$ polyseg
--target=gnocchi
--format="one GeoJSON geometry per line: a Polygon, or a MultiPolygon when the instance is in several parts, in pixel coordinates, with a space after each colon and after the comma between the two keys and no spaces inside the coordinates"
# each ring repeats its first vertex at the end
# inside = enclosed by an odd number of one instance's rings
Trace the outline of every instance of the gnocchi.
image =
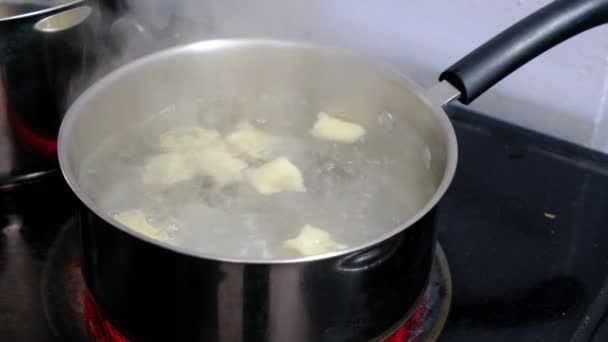
{"type": "Polygon", "coordinates": [[[251,184],[260,194],[267,195],[288,191],[295,192],[306,192],[301,171],[285,157],[279,157],[255,169],[248,172],[248,178],[251,184]]]}
{"type": "Polygon", "coordinates": [[[220,139],[219,131],[206,129],[196,126],[178,126],[164,133],[160,137],[160,143],[161,147],[168,151],[180,151],[206,148],[220,139]]]}
{"type": "Polygon", "coordinates": [[[143,211],[138,209],[134,209],[121,212],[117,214],[113,215],[113,218],[122,224],[139,233],[148,237],[158,240],[165,241],[169,241],[170,239],[167,233],[152,225],[148,221],[143,211]]]}
{"type": "Polygon", "coordinates": [[[284,247],[297,252],[302,255],[307,256],[322,254],[328,252],[346,248],[346,246],[335,241],[329,233],[317,227],[310,225],[305,225],[301,230],[298,236],[293,239],[287,240],[283,243],[284,247]]]}
{"type": "Polygon", "coordinates": [[[362,138],[366,132],[365,128],[357,124],[333,117],[323,112],[319,112],[317,119],[312,128],[311,133],[316,139],[345,143],[353,143],[362,138]]]}
{"type": "Polygon", "coordinates": [[[185,154],[174,152],[168,152],[152,157],[145,166],[142,175],[142,181],[144,184],[161,188],[166,188],[176,183],[186,181],[192,179],[195,174],[195,168],[193,164],[185,154]]]}
{"type": "Polygon", "coordinates": [[[244,177],[244,172],[248,166],[247,162],[244,161],[233,155],[224,143],[218,143],[201,151],[197,156],[199,169],[202,173],[212,178],[215,184],[221,187],[241,181],[244,177]]]}
{"type": "Polygon", "coordinates": [[[242,123],[237,128],[237,130],[231,133],[226,137],[226,141],[229,145],[237,154],[246,156],[253,159],[264,159],[268,157],[271,152],[274,139],[272,136],[254,127],[248,123],[242,123]]]}

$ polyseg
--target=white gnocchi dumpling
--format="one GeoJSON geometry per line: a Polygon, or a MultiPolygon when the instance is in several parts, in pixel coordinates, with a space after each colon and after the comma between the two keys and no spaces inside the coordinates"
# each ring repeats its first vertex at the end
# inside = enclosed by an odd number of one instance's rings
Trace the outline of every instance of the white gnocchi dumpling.
{"type": "Polygon", "coordinates": [[[142,175],[142,182],[147,185],[163,188],[166,188],[176,183],[191,180],[195,174],[195,166],[191,159],[185,154],[177,152],[169,152],[157,155],[151,158],[145,166],[142,175]]]}
{"type": "Polygon", "coordinates": [[[256,169],[250,170],[247,175],[252,186],[261,194],[267,195],[282,192],[306,192],[301,171],[285,157],[279,157],[263,165],[256,169]]]}
{"type": "Polygon", "coordinates": [[[221,138],[219,132],[215,130],[211,130],[196,126],[177,126],[164,133],[160,137],[160,143],[161,147],[168,151],[181,151],[199,149],[207,147],[216,142],[221,138]]]}
{"type": "Polygon", "coordinates": [[[357,124],[333,117],[323,112],[320,112],[315,123],[314,124],[311,133],[316,139],[345,143],[354,143],[365,135],[366,131],[365,128],[357,124]]]}
{"type": "Polygon", "coordinates": [[[241,123],[234,132],[230,133],[226,138],[226,141],[232,149],[236,151],[237,154],[246,156],[253,159],[264,159],[268,157],[272,150],[274,139],[271,135],[264,132],[247,123],[241,123]]]}
{"type": "Polygon", "coordinates": [[[127,210],[114,215],[113,214],[113,218],[117,221],[135,231],[141,234],[154,239],[164,241],[169,241],[170,239],[167,233],[149,223],[143,211],[138,209],[134,209],[132,210],[127,210]]]}
{"type": "Polygon", "coordinates": [[[343,249],[347,247],[347,246],[334,241],[330,233],[317,227],[310,225],[305,225],[301,230],[298,236],[293,239],[284,241],[283,246],[297,252],[302,255],[307,256],[317,255],[332,251],[343,249]]]}
{"type": "Polygon", "coordinates": [[[203,150],[197,155],[199,169],[202,173],[212,178],[215,184],[221,187],[238,182],[244,179],[244,171],[248,168],[248,163],[233,155],[224,143],[218,143],[203,150]]]}

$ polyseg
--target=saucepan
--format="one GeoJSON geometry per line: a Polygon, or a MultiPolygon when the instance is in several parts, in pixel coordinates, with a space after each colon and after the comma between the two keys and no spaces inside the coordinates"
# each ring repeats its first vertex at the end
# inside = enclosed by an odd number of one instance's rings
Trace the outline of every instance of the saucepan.
{"type": "Polygon", "coordinates": [[[7,190],[41,177],[57,174],[57,136],[64,114],[74,99],[84,87],[91,83],[101,67],[98,62],[101,58],[105,60],[120,54],[118,43],[123,40],[120,29],[133,31],[135,27],[142,32],[141,39],[153,39],[146,36],[149,30],[126,13],[130,10],[124,0],[101,0],[97,1],[75,0],[12,0],[0,2],[0,99],[0,144],[0,190],[7,190]]]}
{"type": "MultiPolygon", "coordinates": [[[[204,41],[151,54],[116,70],[86,90],[70,108],[61,127],[59,141],[60,166],[68,183],[84,205],[80,215],[84,275],[87,286],[104,314],[125,337],[134,341],[359,341],[380,340],[406,319],[419,301],[428,281],[436,243],[435,213],[437,205],[451,183],[457,164],[457,143],[454,131],[442,107],[455,100],[467,104],[517,68],[566,39],[608,21],[608,0],[559,0],[551,3],[497,36],[442,73],[438,85],[426,90],[397,72],[372,60],[334,48],[290,41],[245,39],[204,41]],[[313,117],[317,109],[336,104],[344,112],[351,111],[353,119],[372,123],[380,111],[390,113],[393,128],[381,137],[370,137],[364,142],[380,153],[391,152],[397,162],[384,164],[386,168],[400,167],[399,156],[420,155],[426,159],[424,177],[411,181],[407,172],[392,180],[391,189],[385,194],[399,200],[401,194],[415,193],[417,184],[433,184],[433,189],[416,211],[387,230],[363,242],[321,254],[289,258],[242,258],[208,253],[159,240],[126,225],[100,207],[86,182],[81,181],[82,164],[108,137],[144,119],[161,108],[186,98],[226,98],[277,93],[282,91],[297,94],[310,106],[313,117]]],[[[199,222],[202,235],[209,220],[202,213],[199,222]]],[[[355,189],[342,195],[345,202],[357,193],[355,189]]],[[[133,134],[132,142],[141,138],[133,134]]],[[[131,190],[125,188],[122,198],[131,190]]]]}
{"type": "Polygon", "coordinates": [[[2,35],[0,42],[0,94],[2,101],[0,112],[0,119],[3,127],[2,142],[4,152],[10,155],[4,156],[3,167],[0,171],[0,185],[14,184],[57,168],[56,152],[57,136],[62,116],[68,105],[67,100],[69,88],[67,83],[72,77],[85,71],[91,54],[91,47],[86,42],[93,40],[92,26],[96,18],[91,7],[83,1],[66,1],[13,1],[0,3],[0,31],[2,35]]]}

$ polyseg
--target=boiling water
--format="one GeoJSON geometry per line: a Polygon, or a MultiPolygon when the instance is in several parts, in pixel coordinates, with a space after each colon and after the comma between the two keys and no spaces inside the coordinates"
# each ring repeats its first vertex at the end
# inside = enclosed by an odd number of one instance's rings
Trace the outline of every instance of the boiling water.
{"type": "MultiPolygon", "coordinates": [[[[231,99],[199,100],[180,103],[161,110],[147,119],[107,138],[83,164],[80,174],[80,183],[98,206],[110,214],[135,209],[143,210],[149,223],[167,233],[169,243],[191,250],[216,256],[256,258],[288,258],[301,256],[283,246],[283,241],[296,237],[304,225],[309,224],[329,232],[335,241],[348,246],[356,246],[393,230],[420,209],[436,189],[428,174],[428,151],[415,133],[395,129],[399,119],[396,115],[385,112],[373,113],[363,120],[331,113],[364,126],[367,132],[362,140],[353,144],[343,144],[317,140],[309,133],[319,110],[303,102],[283,101],[268,96],[254,102],[231,99]],[[269,195],[258,194],[247,181],[220,188],[210,186],[208,180],[201,177],[175,184],[163,190],[152,188],[142,183],[142,173],[147,160],[162,152],[159,140],[161,134],[178,125],[194,125],[219,131],[223,136],[235,129],[237,123],[244,120],[275,137],[275,142],[271,157],[286,156],[301,171],[307,192],[286,192],[269,195]],[[410,145],[386,150],[382,146],[390,146],[388,141],[399,141],[410,145]]],[[[249,162],[250,167],[257,167],[261,162],[249,162]]]]}

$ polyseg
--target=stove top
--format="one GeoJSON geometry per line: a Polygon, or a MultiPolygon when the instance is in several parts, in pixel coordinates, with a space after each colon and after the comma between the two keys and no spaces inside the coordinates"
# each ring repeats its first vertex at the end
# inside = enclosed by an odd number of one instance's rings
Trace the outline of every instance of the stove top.
{"type": "MultiPolygon", "coordinates": [[[[460,163],[453,185],[439,207],[439,242],[445,252],[452,280],[452,296],[450,313],[438,341],[608,341],[608,261],[608,211],[603,209],[608,202],[608,156],[581,148],[454,107],[450,109],[459,140],[460,163]]],[[[56,304],[64,291],[78,291],[77,273],[64,272],[66,286],[58,286],[53,264],[57,250],[67,253],[78,248],[77,228],[65,228],[75,211],[75,201],[57,173],[40,181],[0,191],[0,335],[3,341],[70,341],[69,333],[91,328],[78,319],[56,320],[57,312],[70,315],[71,305],[78,305],[91,315],[96,315],[94,302],[87,302],[87,296],[68,296],[70,303],[56,304]],[[52,247],[62,243],[72,248],[52,247]]],[[[78,271],[78,263],[64,264],[78,271]]]]}

